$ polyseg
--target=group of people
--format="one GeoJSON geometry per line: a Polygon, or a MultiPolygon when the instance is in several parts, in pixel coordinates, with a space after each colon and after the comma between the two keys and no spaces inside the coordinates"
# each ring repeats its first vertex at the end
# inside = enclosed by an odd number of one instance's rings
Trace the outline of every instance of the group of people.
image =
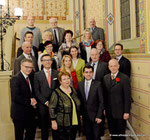
{"type": "Polygon", "coordinates": [[[65,30],[57,26],[57,19],[53,18],[50,19],[51,28],[47,29],[44,33],[43,43],[42,38],[39,28],[34,26],[34,17],[28,17],[27,20],[28,26],[23,29],[21,33],[20,47],[18,48],[17,57],[14,63],[13,71],[13,75],[10,86],[11,88],[11,117],[13,121],[15,129],[15,140],[34,140],[37,124],[37,117],[39,120],[39,126],[41,129],[41,140],[48,140],[49,134],[49,128],[51,128],[53,140],[75,140],[77,132],[82,125],[80,120],[83,119],[83,130],[87,140],[100,140],[104,133],[105,116],[107,118],[109,131],[112,139],[125,139],[126,120],[129,118],[130,109],[132,100],[131,99],[131,90],[130,83],[131,65],[129,60],[122,55],[123,51],[123,44],[116,43],[114,48],[115,58],[111,59],[109,52],[105,49],[105,43],[104,32],[102,28],[97,27],[94,19],[90,19],[90,28],[85,30],[83,36],[83,40],[78,45],[73,39],[73,32],[70,30],[65,30]]]}

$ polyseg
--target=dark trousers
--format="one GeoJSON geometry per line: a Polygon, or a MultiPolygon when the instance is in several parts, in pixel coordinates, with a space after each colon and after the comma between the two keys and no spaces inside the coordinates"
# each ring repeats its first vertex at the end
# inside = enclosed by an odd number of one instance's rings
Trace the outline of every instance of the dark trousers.
{"type": "Polygon", "coordinates": [[[49,134],[49,129],[50,123],[49,112],[48,107],[45,106],[41,104],[39,104],[39,115],[40,119],[41,133],[41,139],[44,140],[48,140],[49,134]]]}
{"type": "Polygon", "coordinates": [[[101,127],[102,129],[101,124],[97,124],[96,122],[92,122],[89,118],[90,117],[84,117],[83,119],[83,123],[84,131],[86,136],[86,140],[101,140],[100,136],[101,138],[101,127]]]}
{"type": "Polygon", "coordinates": [[[73,126],[67,127],[59,127],[58,130],[52,130],[52,134],[53,140],[75,140],[76,138],[76,137],[78,126],[74,125],[73,126]]]}
{"type": "Polygon", "coordinates": [[[35,136],[36,128],[35,121],[33,120],[13,120],[14,125],[15,129],[15,140],[24,140],[22,139],[27,140],[34,140],[35,136]],[[25,138],[24,135],[24,130],[25,132],[25,138]]]}
{"type": "Polygon", "coordinates": [[[121,136],[124,135],[125,135],[126,124],[126,120],[122,119],[114,119],[112,115],[110,113],[108,116],[107,114],[108,126],[110,133],[110,135],[112,140],[125,140],[126,139],[125,136],[121,136]]]}

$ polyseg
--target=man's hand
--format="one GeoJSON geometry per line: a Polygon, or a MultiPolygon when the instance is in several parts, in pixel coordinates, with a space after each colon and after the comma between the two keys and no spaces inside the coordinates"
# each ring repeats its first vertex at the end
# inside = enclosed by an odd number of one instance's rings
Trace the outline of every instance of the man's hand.
{"type": "Polygon", "coordinates": [[[31,105],[34,107],[37,103],[36,99],[35,98],[31,98],[31,105]]]}
{"type": "Polygon", "coordinates": [[[49,106],[49,101],[45,102],[45,105],[48,106],[49,106]]]}
{"type": "Polygon", "coordinates": [[[52,122],[52,128],[53,130],[57,130],[58,128],[57,123],[54,119],[52,122]]]}
{"type": "Polygon", "coordinates": [[[125,120],[127,120],[129,117],[129,113],[124,113],[123,118],[125,120]]]}
{"type": "Polygon", "coordinates": [[[96,118],[95,121],[98,123],[96,124],[100,124],[102,120],[103,119],[96,118]]]}

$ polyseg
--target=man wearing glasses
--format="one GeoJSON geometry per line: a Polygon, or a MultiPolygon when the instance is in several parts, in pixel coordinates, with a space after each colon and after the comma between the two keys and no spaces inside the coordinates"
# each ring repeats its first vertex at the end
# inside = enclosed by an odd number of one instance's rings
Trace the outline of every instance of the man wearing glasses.
{"type": "Polygon", "coordinates": [[[60,84],[57,83],[59,83],[57,78],[58,72],[57,70],[51,69],[52,61],[52,59],[50,55],[48,54],[44,54],[41,58],[41,62],[43,66],[43,70],[39,71],[40,72],[35,73],[34,80],[34,84],[35,94],[38,101],[39,109],[40,118],[41,124],[41,136],[42,140],[48,140],[49,132],[49,127],[50,123],[49,112],[48,105],[49,107],[49,101],[53,90],[60,84]]]}
{"type": "Polygon", "coordinates": [[[23,51],[22,55],[21,55],[17,58],[15,59],[13,73],[14,75],[18,73],[19,73],[20,69],[20,64],[22,59],[23,60],[25,58],[29,59],[33,61],[33,65],[34,67],[32,73],[37,72],[35,71],[39,71],[38,70],[37,62],[35,57],[31,55],[32,48],[32,44],[31,43],[26,41],[26,43],[25,41],[22,45],[22,49],[23,51]]]}
{"type": "Polygon", "coordinates": [[[37,103],[35,97],[34,99],[33,81],[32,77],[30,75],[32,71],[33,67],[33,65],[32,60],[24,58],[21,62],[21,69],[19,73],[13,77],[10,84],[11,92],[11,117],[13,121],[15,129],[15,140],[23,140],[24,135],[25,136],[25,139],[28,140],[34,140],[35,136],[36,129],[35,120],[35,111],[36,105],[37,103]],[[25,135],[24,133],[25,129],[26,130],[25,135]]]}

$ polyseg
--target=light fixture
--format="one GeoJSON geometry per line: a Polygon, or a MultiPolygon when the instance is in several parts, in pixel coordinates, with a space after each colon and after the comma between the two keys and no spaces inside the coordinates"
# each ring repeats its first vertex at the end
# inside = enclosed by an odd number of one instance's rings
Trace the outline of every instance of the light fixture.
{"type": "MultiPolygon", "coordinates": [[[[5,58],[4,60],[3,45],[3,37],[6,33],[8,26],[12,26],[15,22],[16,20],[20,20],[19,19],[22,15],[22,9],[20,8],[15,8],[15,10],[14,15],[10,15],[9,0],[7,0],[7,4],[8,4],[7,8],[7,12],[3,14],[2,12],[2,8],[5,4],[5,0],[0,0],[0,34],[1,50],[1,71],[4,71],[4,62],[5,58]],[[14,16],[16,17],[13,17],[14,16]]],[[[10,66],[7,61],[5,62],[9,65],[7,66],[10,66]]]]}

